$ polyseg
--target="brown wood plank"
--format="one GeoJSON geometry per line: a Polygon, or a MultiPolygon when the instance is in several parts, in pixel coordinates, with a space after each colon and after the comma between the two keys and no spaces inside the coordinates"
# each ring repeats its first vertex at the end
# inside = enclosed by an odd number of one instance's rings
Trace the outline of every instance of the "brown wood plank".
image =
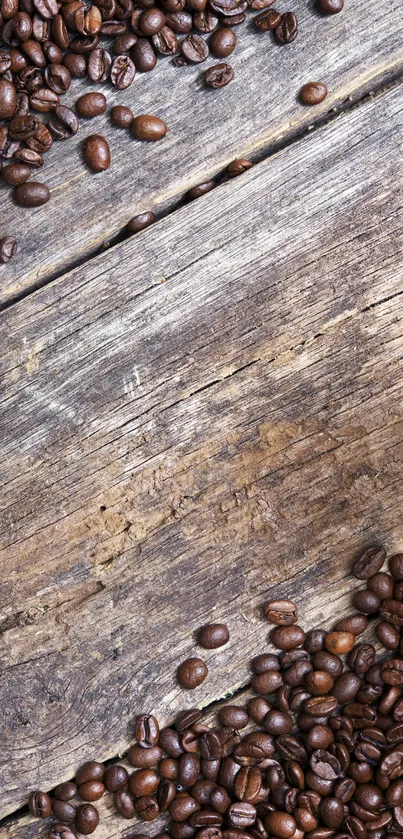
{"type": "Polygon", "coordinates": [[[1,393],[2,461],[0,566],[2,639],[1,666],[2,813],[23,805],[32,786],[47,788],[74,774],[77,764],[91,753],[105,759],[125,750],[132,737],[132,718],[140,708],[155,708],[164,720],[189,699],[175,684],[175,664],[195,649],[191,633],[204,619],[226,617],[233,641],[225,651],[207,655],[211,675],[191,699],[205,705],[248,681],[247,659],[266,643],[266,627],[260,620],[259,604],[271,593],[295,596],[309,626],[330,616],[331,604],[346,593],[345,576],[353,553],[361,544],[378,539],[397,549],[403,535],[398,503],[401,489],[402,209],[396,166],[399,152],[403,91],[399,89],[265,161],[249,173],[29,297],[1,315],[1,393]]]}
{"type": "MultiPolygon", "coordinates": [[[[203,67],[175,68],[169,59],[162,59],[153,73],[138,76],[131,88],[120,94],[106,86],[99,87],[107,94],[109,106],[123,101],[133,107],[135,113],[154,112],[165,118],[169,127],[168,137],[159,144],[139,144],[125,133],[112,128],[106,116],[82,124],[78,136],[67,143],[55,143],[39,176],[51,188],[52,198],[46,207],[27,211],[14,206],[5,187],[2,191],[1,231],[16,235],[20,242],[20,252],[12,262],[0,267],[0,304],[66,270],[76,261],[92,254],[122,229],[132,215],[145,210],[172,207],[189,187],[220,172],[236,155],[257,156],[273,144],[292,136],[315,120],[350,98],[355,99],[395,74],[403,60],[402,22],[399,0],[379,0],[369,12],[366,0],[347,0],[344,13],[326,19],[315,14],[312,3],[296,3],[300,24],[300,35],[292,45],[281,48],[266,34],[256,34],[250,22],[238,30],[239,44],[231,60],[235,69],[235,81],[224,90],[206,92],[201,81],[203,67]],[[82,160],[80,149],[84,138],[95,131],[105,134],[112,148],[112,166],[108,172],[95,176],[88,172],[82,160]],[[305,108],[297,102],[297,93],[302,84],[311,79],[326,81],[329,89],[329,97],[317,108],[305,108]]],[[[65,99],[71,106],[84,88],[82,81],[76,81],[65,99]]]]}

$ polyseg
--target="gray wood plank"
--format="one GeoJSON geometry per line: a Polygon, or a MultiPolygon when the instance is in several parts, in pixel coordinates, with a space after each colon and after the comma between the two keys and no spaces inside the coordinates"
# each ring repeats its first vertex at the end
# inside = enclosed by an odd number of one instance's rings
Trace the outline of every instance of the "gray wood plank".
{"type": "Polygon", "coordinates": [[[132,739],[132,719],[139,709],[153,707],[166,720],[189,699],[175,684],[175,664],[195,649],[191,633],[203,620],[221,617],[229,622],[233,639],[228,649],[207,656],[211,675],[191,698],[203,705],[248,682],[247,659],[267,642],[258,606],[270,594],[295,596],[309,626],[330,617],[335,599],[347,608],[347,572],[353,552],[367,541],[382,540],[391,549],[401,548],[402,430],[402,202],[395,166],[399,155],[403,91],[399,89],[260,164],[249,173],[29,297],[1,314],[1,490],[0,615],[2,634],[1,669],[1,807],[4,815],[24,803],[31,787],[49,788],[74,774],[76,766],[90,754],[105,759],[123,751],[132,739]]]}
{"type": "MultiPolygon", "coordinates": [[[[173,207],[187,189],[221,171],[237,155],[258,156],[274,144],[294,135],[312,122],[350,98],[355,99],[395,74],[403,60],[403,24],[399,0],[379,0],[369,12],[366,0],[347,0],[343,14],[325,18],[315,15],[312,4],[299,1],[294,4],[300,23],[300,34],[294,44],[286,47],[275,45],[268,34],[256,34],[251,23],[238,29],[239,45],[231,60],[235,69],[235,81],[224,90],[206,92],[201,81],[203,67],[175,68],[169,59],[162,59],[153,73],[138,76],[131,88],[122,93],[101,85],[108,98],[108,107],[121,101],[133,107],[135,113],[153,112],[165,118],[169,127],[169,135],[159,144],[139,144],[123,132],[113,129],[106,116],[82,124],[78,136],[67,143],[55,143],[46,159],[46,164],[39,176],[51,187],[51,202],[43,208],[27,211],[14,206],[6,189],[2,188],[1,231],[16,235],[20,242],[20,253],[12,262],[0,267],[0,304],[67,270],[69,266],[95,252],[122,229],[132,215],[145,210],[173,207]],[[112,165],[108,172],[95,176],[88,172],[82,160],[80,150],[84,137],[95,132],[104,133],[111,145],[112,165]],[[305,108],[297,102],[297,93],[302,84],[311,79],[325,81],[329,89],[329,97],[317,108],[305,108]]],[[[85,86],[77,80],[65,98],[66,104],[72,105],[85,86]]]]}

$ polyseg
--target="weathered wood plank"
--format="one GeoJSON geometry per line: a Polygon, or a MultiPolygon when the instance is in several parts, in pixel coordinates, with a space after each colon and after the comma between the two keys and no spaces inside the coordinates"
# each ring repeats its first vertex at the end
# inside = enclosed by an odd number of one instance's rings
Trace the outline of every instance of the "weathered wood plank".
{"type": "MultiPolygon", "coordinates": [[[[292,46],[279,48],[267,34],[257,35],[250,24],[238,30],[239,45],[232,59],[236,75],[234,83],[224,90],[206,92],[201,81],[203,67],[177,68],[167,59],[161,61],[153,73],[138,76],[131,88],[121,94],[102,86],[110,105],[123,101],[133,107],[135,113],[155,112],[165,118],[169,126],[168,137],[160,144],[140,144],[113,128],[105,116],[82,125],[76,138],[66,143],[56,143],[46,158],[46,166],[40,175],[52,191],[52,200],[46,207],[28,211],[15,207],[4,188],[0,227],[20,239],[20,253],[11,263],[0,267],[0,303],[64,271],[76,261],[92,253],[120,231],[132,215],[145,210],[173,206],[187,189],[221,171],[236,156],[258,154],[280,140],[291,136],[349,98],[355,99],[395,73],[403,61],[402,20],[399,0],[379,0],[369,12],[366,0],[347,1],[344,13],[326,19],[315,14],[312,3],[298,3],[296,8],[300,21],[300,35],[292,46]],[[108,172],[97,176],[90,175],[82,160],[80,150],[83,139],[94,131],[104,133],[111,145],[113,164],[108,172]],[[313,110],[299,105],[296,97],[301,84],[312,79],[323,79],[329,87],[329,97],[313,110]]],[[[83,82],[76,81],[64,100],[72,105],[83,90],[83,82]]]]}
{"type": "Polygon", "coordinates": [[[23,804],[32,785],[47,788],[73,774],[77,764],[91,752],[104,759],[124,750],[132,738],[132,718],[139,708],[153,706],[165,720],[187,699],[175,684],[175,664],[194,649],[191,633],[205,618],[225,617],[231,626],[232,642],[226,651],[206,655],[212,672],[191,699],[204,705],[247,682],[249,656],[260,649],[267,633],[259,618],[259,603],[273,591],[296,597],[310,624],[330,615],[331,604],[346,591],[345,575],[354,549],[375,538],[396,549],[403,536],[399,505],[402,477],[401,355],[402,207],[395,167],[399,152],[403,91],[397,90],[261,164],[245,176],[181,211],[11,308],[1,316],[2,456],[0,581],[1,585],[2,813],[23,804]],[[331,597],[323,600],[323,574],[331,597]]]}

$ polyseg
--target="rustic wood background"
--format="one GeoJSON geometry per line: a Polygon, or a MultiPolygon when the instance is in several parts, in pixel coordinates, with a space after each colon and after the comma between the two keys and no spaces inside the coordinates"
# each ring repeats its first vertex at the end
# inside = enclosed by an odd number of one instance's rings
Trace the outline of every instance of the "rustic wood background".
{"type": "MultiPolygon", "coordinates": [[[[170,59],[162,59],[154,72],[137,76],[131,88],[120,93],[107,85],[90,87],[105,92],[109,107],[119,102],[131,105],[136,113],[153,112],[165,118],[170,129],[166,139],[158,144],[137,143],[126,133],[112,128],[107,115],[82,123],[78,135],[67,143],[55,143],[39,176],[51,189],[51,200],[46,207],[27,211],[14,205],[6,186],[1,187],[2,208],[0,228],[20,239],[20,253],[11,263],[0,267],[0,305],[60,274],[95,252],[120,231],[132,215],[151,208],[161,212],[176,205],[187,189],[221,171],[233,158],[242,154],[256,158],[298,134],[312,123],[353,101],[402,72],[403,60],[401,0],[378,0],[369,7],[367,0],[347,0],[344,14],[325,18],[315,13],[313,0],[296,0],[292,5],[298,15],[300,35],[291,46],[277,46],[267,33],[256,34],[251,20],[238,30],[239,42],[231,61],[235,70],[235,81],[224,90],[206,92],[202,83],[203,67],[175,68],[170,59]],[[112,163],[109,171],[96,176],[89,173],[81,158],[81,145],[87,135],[95,132],[104,133],[111,145],[112,163]],[[302,83],[312,80],[325,80],[329,90],[328,98],[314,109],[301,107],[296,98],[302,83]]],[[[63,102],[72,105],[87,86],[81,80],[74,82],[63,102]]],[[[279,0],[278,9],[284,12],[289,6],[285,0],[279,0]]]]}
{"type": "MultiPolygon", "coordinates": [[[[393,551],[402,547],[401,498],[402,482],[402,199],[396,164],[401,152],[403,90],[400,86],[265,160],[249,172],[8,308],[1,316],[1,397],[2,456],[0,581],[1,585],[1,807],[3,816],[24,805],[32,787],[49,788],[73,775],[79,762],[92,756],[105,760],[124,752],[133,737],[133,718],[140,710],[156,710],[164,722],[190,700],[174,681],[176,664],[196,649],[192,633],[204,620],[226,619],[232,640],[224,650],[205,653],[211,674],[190,699],[203,707],[249,683],[248,658],[268,645],[260,604],[270,595],[287,595],[297,600],[306,628],[331,619],[335,609],[347,612],[352,581],[347,574],[356,549],[377,540],[393,551]]],[[[28,839],[40,829],[24,816],[3,823],[3,836],[28,839]]],[[[110,817],[101,839],[123,832],[121,820],[110,817]]]]}

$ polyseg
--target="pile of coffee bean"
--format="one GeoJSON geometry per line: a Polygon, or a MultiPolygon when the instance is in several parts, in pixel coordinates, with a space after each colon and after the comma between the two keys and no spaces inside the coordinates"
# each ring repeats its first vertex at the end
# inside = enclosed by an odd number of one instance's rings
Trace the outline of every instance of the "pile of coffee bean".
{"type": "MultiPolygon", "coordinates": [[[[202,63],[211,55],[225,60],[236,48],[237,36],[233,28],[245,22],[247,9],[259,11],[255,19],[256,28],[262,32],[272,32],[277,44],[291,44],[298,35],[298,20],[292,11],[281,13],[273,8],[274,0],[95,0],[87,3],[82,0],[0,0],[0,171],[3,182],[12,187],[14,200],[23,207],[38,207],[50,201],[50,190],[39,181],[29,181],[32,171],[42,167],[45,155],[55,140],[65,140],[77,134],[79,122],[75,111],[60,103],[60,99],[70,87],[72,78],[87,78],[94,83],[109,82],[119,91],[131,86],[137,72],[144,73],[153,70],[160,58],[170,56],[177,66],[202,63]]],[[[147,114],[133,117],[123,105],[113,108],[112,122],[119,127],[130,127],[134,137],[143,140],[157,140],[166,135],[166,126],[160,118],[147,114]]],[[[110,164],[110,147],[103,135],[90,135],[83,144],[84,158],[92,172],[103,172],[110,164]]],[[[205,86],[214,89],[226,86],[234,77],[233,68],[224,60],[204,72],[205,86]]],[[[106,99],[98,92],[91,92],[79,98],[76,104],[77,113],[84,118],[102,114],[106,107],[106,99]]],[[[299,97],[304,104],[318,104],[327,93],[324,84],[315,82],[307,85],[312,89],[299,97]]],[[[14,236],[3,236],[0,240],[0,262],[8,262],[16,252],[17,244],[14,236]]],[[[326,16],[343,10],[344,0],[316,0],[317,11],[326,16]]]]}
{"type": "MultiPolygon", "coordinates": [[[[389,573],[382,570],[387,552],[381,547],[366,548],[353,565],[353,575],[367,584],[352,596],[353,613],[336,621],[329,631],[318,627],[307,632],[298,624],[297,606],[289,600],[272,600],[264,605],[265,618],[274,625],[269,638],[279,652],[265,651],[251,660],[253,694],[244,707],[234,703],[219,708],[215,727],[204,724],[202,710],[192,707],[178,713],[172,726],[160,729],[157,719],[148,713],[136,717],[135,740],[127,755],[133,773],[117,763],[106,766],[92,759],[79,769],[74,782],[62,783],[55,789],[53,799],[44,792],[34,791],[29,798],[30,813],[45,819],[53,813],[56,822],[50,826],[49,839],[76,839],[75,829],[86,836],[95,830],[100,819],[94,803],[107,791],[112,794],[116,811],[125,819],[155,820],[162,813],[170,819],[155,839],[304,839],[403,839],[403,554],[389,557],[389,573]],[[383,651],[377,656],[374,644],[357,640],[371,624],[383,651]]],[[[208,670],[202,658],[190,658],[179,667],[177,677],[182,686],[191,690],[205,680],[208,670]]],[[[230,634],[224,623],[202,626],[196,639],[203,648],[214,649],[228,643],[230,634]]],[[[134,833],[136,839],[149,839],[148,834],[134,833]]]]}

